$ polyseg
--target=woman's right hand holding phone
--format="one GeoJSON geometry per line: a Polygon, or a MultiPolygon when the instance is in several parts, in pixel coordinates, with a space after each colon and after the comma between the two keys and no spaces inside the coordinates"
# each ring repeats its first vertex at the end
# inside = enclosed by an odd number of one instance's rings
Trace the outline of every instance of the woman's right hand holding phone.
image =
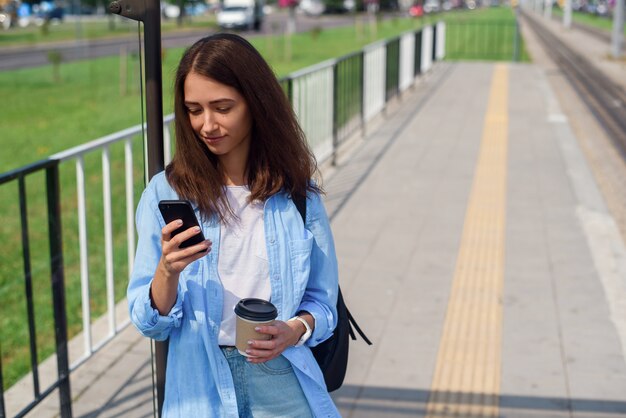
{"type": "Polygon", "coordinates": [[[180,245],[188,239],[200,233],[200,227],[196,226],[190,228],[172,237],[173,232],[182,226],[182,220],[175,220],[163,227],[161,239],[162,253],[160,264],[165,270],[168,276],[178,276],[186,266],[204,256],[210,251],[212,242],[206,240],[198,244],[181,249],[180,245]]]}
{"type": "Polygon", "coordinates": [[[204,256],[210,252],[212,243],[208,240],[203,241],[198,244],[184,248],[180,248],[180,244],[192,237],[200,233],[200,227],[192,227],[172,237],[172,233],[182,225],[182,220],[175,220],[162,228],[161,234],[162,255],[158,265],[151,288],[151,297],[154,308],[158,309],[161,315],[166,315],[171,309],[176,301],[178,281],[179,275],[188,265],[204,256]]]}

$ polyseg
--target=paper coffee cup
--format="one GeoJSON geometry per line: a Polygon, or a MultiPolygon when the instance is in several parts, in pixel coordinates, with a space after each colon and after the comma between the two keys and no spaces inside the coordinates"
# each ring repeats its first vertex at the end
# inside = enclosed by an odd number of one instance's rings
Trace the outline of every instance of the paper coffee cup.
{"type": "Polygon", "coordinates": [[[236,323],[236,347],[241,355],[248,357],[250,356],[244,351],[248,348],[248,340],[269,340],[272,335],[259,333],[254,328],[260,325],[271,325],[277,317],[277,309],[271,302],[255,298],[246,298],[239,301],[234,309],[237,318],[236,323]]]}

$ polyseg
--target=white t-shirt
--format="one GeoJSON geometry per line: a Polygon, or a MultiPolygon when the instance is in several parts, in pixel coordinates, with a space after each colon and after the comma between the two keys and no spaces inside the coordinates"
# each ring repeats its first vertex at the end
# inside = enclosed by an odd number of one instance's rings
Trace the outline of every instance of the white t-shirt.
{"type": "Polygon", "coordinates": [[[245,186],[229,186],[225,188],[228,201],[236,216],[221,226],[218,260],[218,272],[224,291],[224,300],[222,320],[218,337],[219,345],[235,346],[235,330],[236,320],[234,312],[234,308],[240,299],[253,297],[270,301],[271,292],[269,276],[269,264],[265,242],[264,219],[264,204],[259,202],[249,203],[250,190],[245,186]]]}

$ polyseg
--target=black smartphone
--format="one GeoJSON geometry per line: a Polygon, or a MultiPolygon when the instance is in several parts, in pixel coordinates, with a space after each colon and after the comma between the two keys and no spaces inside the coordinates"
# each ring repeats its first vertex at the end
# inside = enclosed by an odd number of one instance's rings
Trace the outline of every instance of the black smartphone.
{"type": "MultiPolygon", "coordinates": [[[[158,205],[160,211],[166,223],[167,224],[177,219],[181,219],[183,221],[183,225],[171,233],[172,237],[194,226],[199,226],[198,220],[189,201],[185,200],[161,200],[158,205]]],[[[203,242],[205,238],[201,230],[200,233],[191,237],[180,244],[179,248],[186,248],[197,244],[203,242]]]]}

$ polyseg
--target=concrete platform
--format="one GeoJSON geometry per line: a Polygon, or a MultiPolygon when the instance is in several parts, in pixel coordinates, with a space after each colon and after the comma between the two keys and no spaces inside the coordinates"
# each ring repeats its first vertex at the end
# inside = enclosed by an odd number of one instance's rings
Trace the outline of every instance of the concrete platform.
{"type": "MultiPolygon", "coordinates": [[[[376,158],[364,151],[353,158],[376,161],[366,171],[366,178],[332,220],[341,261],[341,279],[348,304],[375,341],[375,347],[353,344],[347,384],[334,395],[345,417],[418,416],[587,417],[626,416],[626,373],[623,299],[626,295],[626,257],[623,241],[609,213],[588,166],[542,69],[534,65],[508,64],[508,112],[504,257],[501,294],[495,296],[501,309],[498,352],[489,354],[499,358],[499,386],[491,393],[480,392],[481,382],[470,383],[463,392],[454,384],[438,389],[449,400],[445,408],[434,414],[429,404],[446,326],[461,250],[468,251],[462,239],[479,159],[490,84],[494,75],[493,63],[440,65],[436,82],[429,80],[429,91],[403,101],[398,112],[367,140],[379,142],[382,154],[376,158]],[[482,408],[496,394],[500,410],[482,408]]],[[[461,360],[451,363],[456,372],[481,373],[480,367],[461,360]]],[[[473,322],[485,322],[479,312],[456,330],[460,339],[473,322]]],[[[487,266],[500,263],[497,254],[477,254],[487,266]]]]}

